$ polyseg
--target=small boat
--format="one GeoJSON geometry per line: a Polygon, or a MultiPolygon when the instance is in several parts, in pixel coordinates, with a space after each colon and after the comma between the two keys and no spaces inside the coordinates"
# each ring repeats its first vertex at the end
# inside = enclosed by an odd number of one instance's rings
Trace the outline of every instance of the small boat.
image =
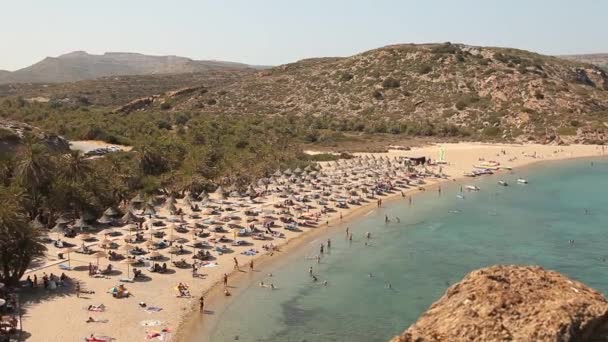
{"type": "Polygon", "coordinates": [[[465,196],[461,194],[458,194],[457,197],[459,199],[465,199],[465,196]]]}
{"type": "Polygon", "coordinates": [[[466,188],[467,190],[472,191],[479,191],[480,189],[479,187],[472,185],[467,185],[466,188]]]}
{"type": "Polygon", "coordinates": [[[528,180],[522,178],[518,178],[520,179],[517,179],[517,183],[522,184],[528,184],[528,180]]]}
{"type": "Polygon", "coordinates": [[[504,186],[508,186],[508,183],[506,181],[502,180],[501,179],[498,183],[499,185],[504,186]]]}

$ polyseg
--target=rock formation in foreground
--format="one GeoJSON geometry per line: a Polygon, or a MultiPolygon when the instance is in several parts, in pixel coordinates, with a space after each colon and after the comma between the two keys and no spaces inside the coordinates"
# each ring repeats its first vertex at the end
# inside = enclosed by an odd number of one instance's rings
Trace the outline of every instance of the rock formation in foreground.
{"type": "Polygon", "coordinates": [[[608,303],[602,294],[579,282],[571,280],[561,274],[538,267],[520,266],[495,266],[471,272],[460,282],[450,287],[442,297],[436,302],[411,326],[400,336],[395,337],[391,342],[430,341],[608,341],[608,303]]]}

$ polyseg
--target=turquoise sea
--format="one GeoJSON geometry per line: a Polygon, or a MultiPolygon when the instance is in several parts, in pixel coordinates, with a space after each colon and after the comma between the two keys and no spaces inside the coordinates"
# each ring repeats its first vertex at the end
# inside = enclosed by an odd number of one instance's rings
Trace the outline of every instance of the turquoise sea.
{"type": "Polygon", "coordinates": [[[434,191],[417,195],[410,207],[405,200],[394,201],[349,224],[355,239],[351,244],[345,238],[345,227],[340,227],[288,256],[285,262],[253,275],[250,286],[235,297],[223,312],[217,312],[219,322],[211,331],[211,341],[383,341],[401,332],[442,295],[446,288],[474,269],[495,264],[534,264],[561,272],[603,292],[608,293],[608,212],[608,161],[587,159],[562,162],[543,163],[509,173],[476,179],[465,183],[478,185],[482,191],[466,193],[464,199],[457,198],[461,184],[443,185],[441,195],[434,191]],[[306,258],[318,254],[319,244],[327,238],[332,239],[332,247],[320,263],[306,258]],[[384,223],[384,215],[400,218],[400,223],[384,223]],[[261,288],[257,285],[261,281],[274,284],[278,289],[261,288]],[[517,177],[525,177],[531,182],[526,185],[516,185],[517,177]],[[320,281],[314,283],[308,273],[310,265],[320,281]],[[365,232],[371,232],[370,246],[365,246],[365,232]],[[503,187],[496,184],[499,179],[507,180],[510,186],[503,187]],[[322,284],[327,279],[328,287],[322,284]]]}

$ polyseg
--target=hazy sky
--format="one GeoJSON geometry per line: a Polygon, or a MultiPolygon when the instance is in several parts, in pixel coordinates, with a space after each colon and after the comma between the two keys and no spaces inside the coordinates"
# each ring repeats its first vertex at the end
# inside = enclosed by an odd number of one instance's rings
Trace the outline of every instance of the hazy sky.
{"type": "Polygon", "coordinates": [[[389,44],[411,42],[460,42],[469,44],[517,47],[548,54],[608,52],[608,0],[419,0],[297,0],[99,0],[0,0],[0,69],[14,70],[31,64],[47,56],[55,56],[75,50],[85,50],[91,53],[122,51],[162,55],[168,54],[185,56],[197,59],[214,59],[273,65],[319,56],[344,56],[389,44]]]}

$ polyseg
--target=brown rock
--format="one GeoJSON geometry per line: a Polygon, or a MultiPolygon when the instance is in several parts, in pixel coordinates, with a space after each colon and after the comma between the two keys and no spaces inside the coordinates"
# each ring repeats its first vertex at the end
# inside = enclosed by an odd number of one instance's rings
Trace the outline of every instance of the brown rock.
{"type": "Polygon", "coordinates": [[[400,336],[395,337],[391,342],[456,341],[608,341],[608,303],[602,294],[578,282],[571,280],[556,272],[545,270],[541,267],[519,266],[495,266],[473,271],[460,282],[450,287],[443,296],[436,302],[411,326],[400,336]]]}

